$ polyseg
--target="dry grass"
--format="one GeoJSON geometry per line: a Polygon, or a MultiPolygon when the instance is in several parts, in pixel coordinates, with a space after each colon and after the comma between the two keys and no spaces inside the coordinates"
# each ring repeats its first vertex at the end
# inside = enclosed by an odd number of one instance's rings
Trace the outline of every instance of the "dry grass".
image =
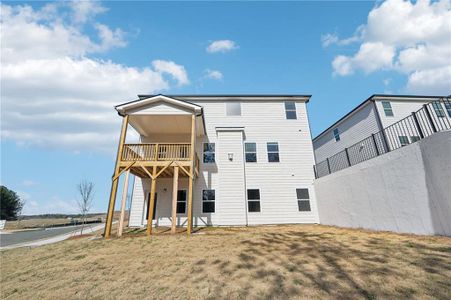
{"type": "Polygon", "coordinates": [[[360,298],[367,299],[382,298],[428,298],[451,299],[451,238],[441,237],[423,237],[342,229],[316,225],[286,226],[201,230],[195,235],[188,237],[184,234],[172,236],[162,232],[150,238],[143,236],[143,231],[129,231],[124,238],[107,240],[84,238],[32,249],[18,249],[1,252],[1,299],[8,299],[113,298],[156,298],[160,299],[175,298],[283,298],[360,298]]]}

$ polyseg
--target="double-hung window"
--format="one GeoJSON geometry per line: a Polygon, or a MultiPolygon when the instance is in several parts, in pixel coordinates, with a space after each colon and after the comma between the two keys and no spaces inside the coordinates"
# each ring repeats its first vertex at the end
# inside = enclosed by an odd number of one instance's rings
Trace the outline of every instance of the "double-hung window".
{"type": "Polygon", "coordinates": [[[206,163],[214,163],[215,161],[215,143],[204,143],[203,146],[203,162],[206,163]]]}
{"type": "Polygon", "coordinates": [[[245,161],[248,162],[257,162],[256,143],[248,142],[246,142],[245,145],[245,161]]]}
{"type": "Polygon", "coordinates": [[[239,102],[234,101],[232,102],[226,102],[226,115],[229,116],[241,116],[241,103],[239,102]]]}
{"type": "Polygon", "coordinates": [[[296,105],[294,101],[287,101],[284,103],[285,105],[286,119],[297,119],[296,109],[296,105]]]}
{"type": "Polygon", "coordinates": [[[215,211],[215,190],[203,190],[202,197],[202,212],[205,213],[214,213],[215,211]]]}
{"type": "Polygon", "coordinates": [[[393,111],[391,105],[392,104],[388,101],[382,101],[382,106],[384,110],[385,116],[390,117],[394,116],[393,111]]]}
{"type": "Polygon", "coordinates": [[[269,142],[268,141],[267,146],[268,162],[279,162],[279,150],[278,143],[276,142],[269,142]]]}
{"type": "Polygon", "coordinates": [[[178,190],[177,195],[177,205],[176,212],[179,214],[185,214],[186,212],[186,202],[187,196],[186,198],[187,193],[186,190],[178,190]]]}
{"type": "Polygon", "coordinates": [[[296,190],[298,205],[298,210],[301,211],[311,211],[309,194],[309,190],[306,188],[300,188],[296,190]]]}
{"type": "Polygon", "coordinates": [[[438,116],[436,117],[444,118],[445,116],[445,114],[440,102],[441,101],[433,101],[432,104],[433,107],[436,115],[438,116]]]}
{"type": "Polygon", "coordinates": [[[260,202],[260,190],[258,189],[248,189],[247,192],[248,208],[248,212],[259,212],[261,211],[260,202]]]}
{"type": "Polygon", "coordinates": [[[340,141],[340,137],[339,130],[340,129],[336,128],[333,130],[333,134],[336,142],[340,141]]]}

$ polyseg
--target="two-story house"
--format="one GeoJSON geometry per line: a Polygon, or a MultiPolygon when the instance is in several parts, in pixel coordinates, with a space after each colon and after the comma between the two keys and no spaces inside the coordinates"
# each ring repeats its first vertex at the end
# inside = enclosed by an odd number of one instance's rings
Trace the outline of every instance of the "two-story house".
{"type": "MultiPolygon", "coordinates": [[[[123,122],[112,186],[105,232],[106,238],[110,235],[119,177],[126,173],[125,186],[130,173],[134,175],[133,192],[131,199],[129,227],[147,227],[147,233],[151,234],[152,226],[171,226],[174,233],[176,226],[186,226],[189,234],[194,226],[219,225],[243,225],[301,223],[319,223],[313,187],[314,173],[314,157],[306,105],[311,96],[306,95],[230,95],[188,96],[141,95],[138,100],[116,106],[119,115],[123,117],[123,122]],[[128,126],[133,127],[140,136],[140,143],[130,144],[124,143],[128,126]]],[[[122,204],[123,211],[125,197],[124,193],[122,204]]]]}
{"type": "MultiPolygon", "coordinates": [[[[396,95],[372,95],[313,139],[313,144],[316,162],[317,164],[324,161],[343,150],[369,137],[373,134],[379,133],[375,142],[379,148],[385,148],[384,152],[404,146],[414,142],[420,138],[419,133],[413,121],[409,119],[406,128],[389,128],[394,125],[402,127],[407,124],[396,124],[400,121],[428,104],[423,112],[430,113],[432,120],[437,126],[441,125],[443,121],[448,122],[451,117],[451,102],[447,101],[438,101],[444,97],[438,96],[418,96],[396,95]]],[[[421,115],[417,118],[425,117],[421,115]]],[[[420,119],[420,123],[424,121],[420,119]]]]}

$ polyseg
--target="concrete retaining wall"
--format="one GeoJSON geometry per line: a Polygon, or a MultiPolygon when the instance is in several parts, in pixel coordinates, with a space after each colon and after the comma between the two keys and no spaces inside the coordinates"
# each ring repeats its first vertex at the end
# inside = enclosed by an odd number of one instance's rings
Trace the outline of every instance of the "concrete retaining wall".
{"type": "Polygon", "coordinates": [[[436,134],[418,142],[327,176],[317,179],[314,184],[316,193],[320,220],[320,224],[391,231],[403,233],[451,235],[451,131],[436,134]]]}

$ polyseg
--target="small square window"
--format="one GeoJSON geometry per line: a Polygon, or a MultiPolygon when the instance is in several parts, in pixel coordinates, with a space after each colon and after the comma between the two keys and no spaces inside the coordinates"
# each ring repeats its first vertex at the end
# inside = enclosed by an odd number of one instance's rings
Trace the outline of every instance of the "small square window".
{"type": "Polygon", "coordinates": [[[241,116],[241,103],[239,102],[226,102],[226,112],[227,116],[241,116]]]}
{"type": "Polygon", "coordinates": [[[203,160],[204,163],[214,163],[215,161],[215,143],[204,143],[204,147],[203,160]]]}

